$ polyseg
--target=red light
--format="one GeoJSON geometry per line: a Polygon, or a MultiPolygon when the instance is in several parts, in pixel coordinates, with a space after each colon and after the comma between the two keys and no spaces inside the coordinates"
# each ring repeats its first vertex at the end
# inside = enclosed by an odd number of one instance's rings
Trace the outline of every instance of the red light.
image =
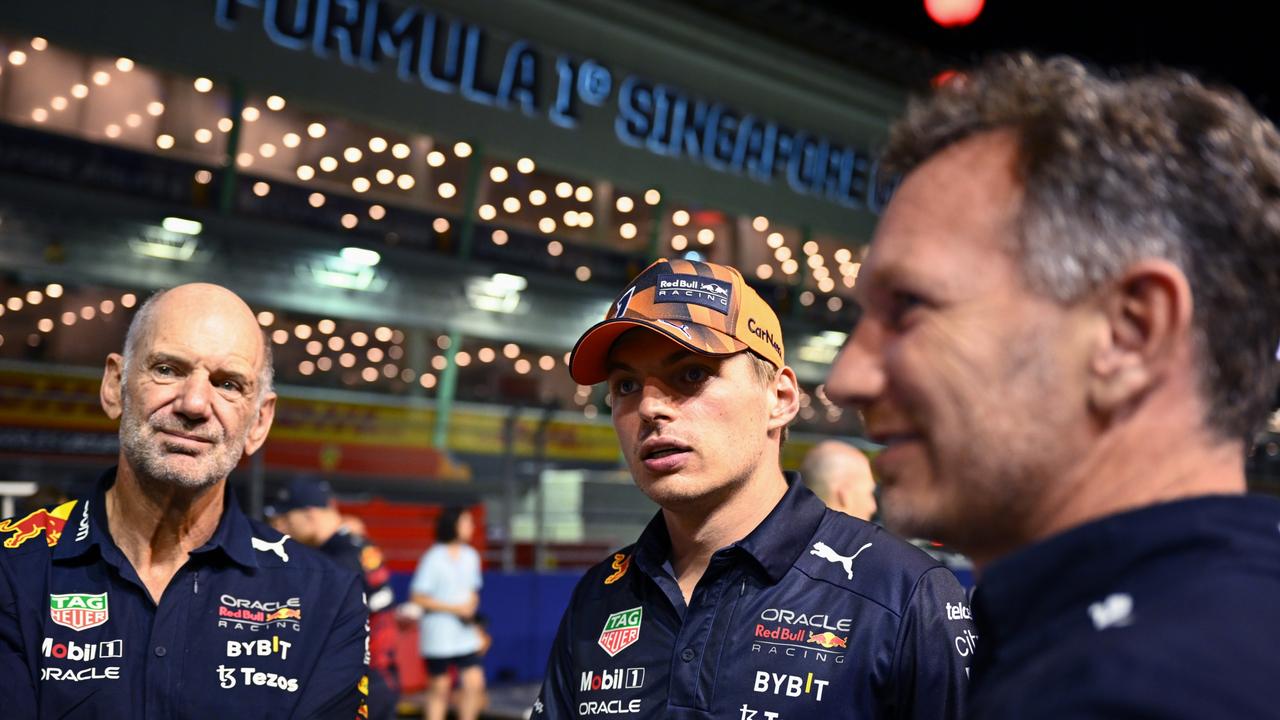
{"type": "Polygon", "coordinates": [[[964,26],[973,22],[980,14],[984,6],[984,0],[925,0],[924,3],[926,12],[933,21],[943,27],[952,28],[964,26]]]}
{"type": "Polygon", "coordinates": [[[964,79],[964,74],[954,69],[945,69],[934,76],[931,80],[931,85],[935,88],[941,87],[949,83],[958,81],[964,79]]]}

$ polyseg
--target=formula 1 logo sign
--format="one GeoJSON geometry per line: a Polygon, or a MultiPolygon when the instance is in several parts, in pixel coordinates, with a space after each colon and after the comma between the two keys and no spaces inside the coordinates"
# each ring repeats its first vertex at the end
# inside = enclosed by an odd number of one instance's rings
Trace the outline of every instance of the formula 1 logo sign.
{"type": "Polygon", "coordinates": [[[108,596],[106,592],[98,594],[50,594],[50,614],[53,622],[76,631],[80,631],[104,624],[109,619],[108,596]]]}
{"type": "Polygon", "coordinates": [[[638,639],[642,620],[642,606],[612,614],[608,617],[598,641],[599,646],[611,657],[615,656],[621,651],[635,643],[638,639]]]}

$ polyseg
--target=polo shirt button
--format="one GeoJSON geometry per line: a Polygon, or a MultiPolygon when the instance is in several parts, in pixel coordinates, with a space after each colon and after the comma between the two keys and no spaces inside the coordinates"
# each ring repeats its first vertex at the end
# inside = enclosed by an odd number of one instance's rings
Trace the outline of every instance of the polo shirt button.
{"type": "Polygon", "coordinates": [[[692,661],[695,656],[695,651],[691,648],[685,648],[681,653],[681,657],[683,661],[688,662],[692,661]]]}
{"type": "Polygon", "coordinates": [[[155,655],[159,657],[164,657],[167,653],[167,649],[163,646],[157,646],[154,650],[155,655]]]}

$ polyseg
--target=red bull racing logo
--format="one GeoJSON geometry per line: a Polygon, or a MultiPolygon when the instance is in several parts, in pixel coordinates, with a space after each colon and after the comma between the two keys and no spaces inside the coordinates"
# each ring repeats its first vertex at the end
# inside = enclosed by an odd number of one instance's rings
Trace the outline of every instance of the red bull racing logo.
{"type": "Polygon", "coordinates": [[[43,532],[48,546],[53,547],[57,545],[63,529],[76,501],[70,501],[55,508],[51,511],[43,509],[37,510],[20,519],[7,519],[0,522],[0,533],[14,533],[3,542],[4,547],[15,550],[29,540],[38,536],[43,532]]]}
{"type": "Polygon", "coordinates": [[[809,636],[806,642],[819,645],[828,649],[848,647],[847,637],[840,637],[829,631],[818,633],[809,632],[809,636]]]}
{"type": "Polygon", "coordinates": [[[218,627],[256,631],[263,628],[289,628],[299,631],[301,617],[300,598],[289,598],[283,601],[264,601],[245,599],[223,594],[217,610],[218,627]]]}

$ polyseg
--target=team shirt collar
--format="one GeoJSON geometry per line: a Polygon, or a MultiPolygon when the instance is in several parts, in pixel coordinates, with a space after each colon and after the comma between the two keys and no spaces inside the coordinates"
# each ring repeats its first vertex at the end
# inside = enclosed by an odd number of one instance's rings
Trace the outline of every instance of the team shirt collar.
{"type": "MultiPolygon", "coordinates": [[[[781,580],[807,548],[826,510],[825,505],[801,483],[799,473],[784,472],[787,488],[783,497],[761,523],[744,538],[717,552],[719,554],[741,552],[753,558],[774,584],[781,580]]],[[[670,539],[662,512],[660,510],[649,522],[636,544],[636,563],[650,576],[656,575],[670,557],[670,539]]]]}
{"type": "MultiPolygon", "coordinates": [[[[95,548],[105,558],[118,563],[124,561],[123,555],[109,535],[105,505],[105,494],[116,480],[116,467],[102,474],[91,497],[76,503],[64,526],[60,540],[53,550],[53,560],[67,560],[81,557],[95,548]]],[[[258,568],[258,561],[252,545],[252,527],[250,521],[241,510],[233,490],[229,486],[224,489],[223,511],[214,533],[204,545],[192,551],[192,555],[203,555],[219,551],[234,562],[248,568],[258,568]]]]}
{"type": "Polygon", "coordinates": [[[1086,604],[1104,603],[1121,587],[1117,584],[1140,568],[1146,568],[1154,558],[1173,555],[1189,556],[1206,549],[1217,553],[1226,548],[1239,557],[1275,558],[1280,547],[1280,500],[1255,496],[1211,496],[1165,503],[1107,517],[1067,531],[1017,551],[991,564],[979,579],[974,604],[975,620],[985,643],[997,644],[1023,633],[1044,620],[1086,604]]]}

